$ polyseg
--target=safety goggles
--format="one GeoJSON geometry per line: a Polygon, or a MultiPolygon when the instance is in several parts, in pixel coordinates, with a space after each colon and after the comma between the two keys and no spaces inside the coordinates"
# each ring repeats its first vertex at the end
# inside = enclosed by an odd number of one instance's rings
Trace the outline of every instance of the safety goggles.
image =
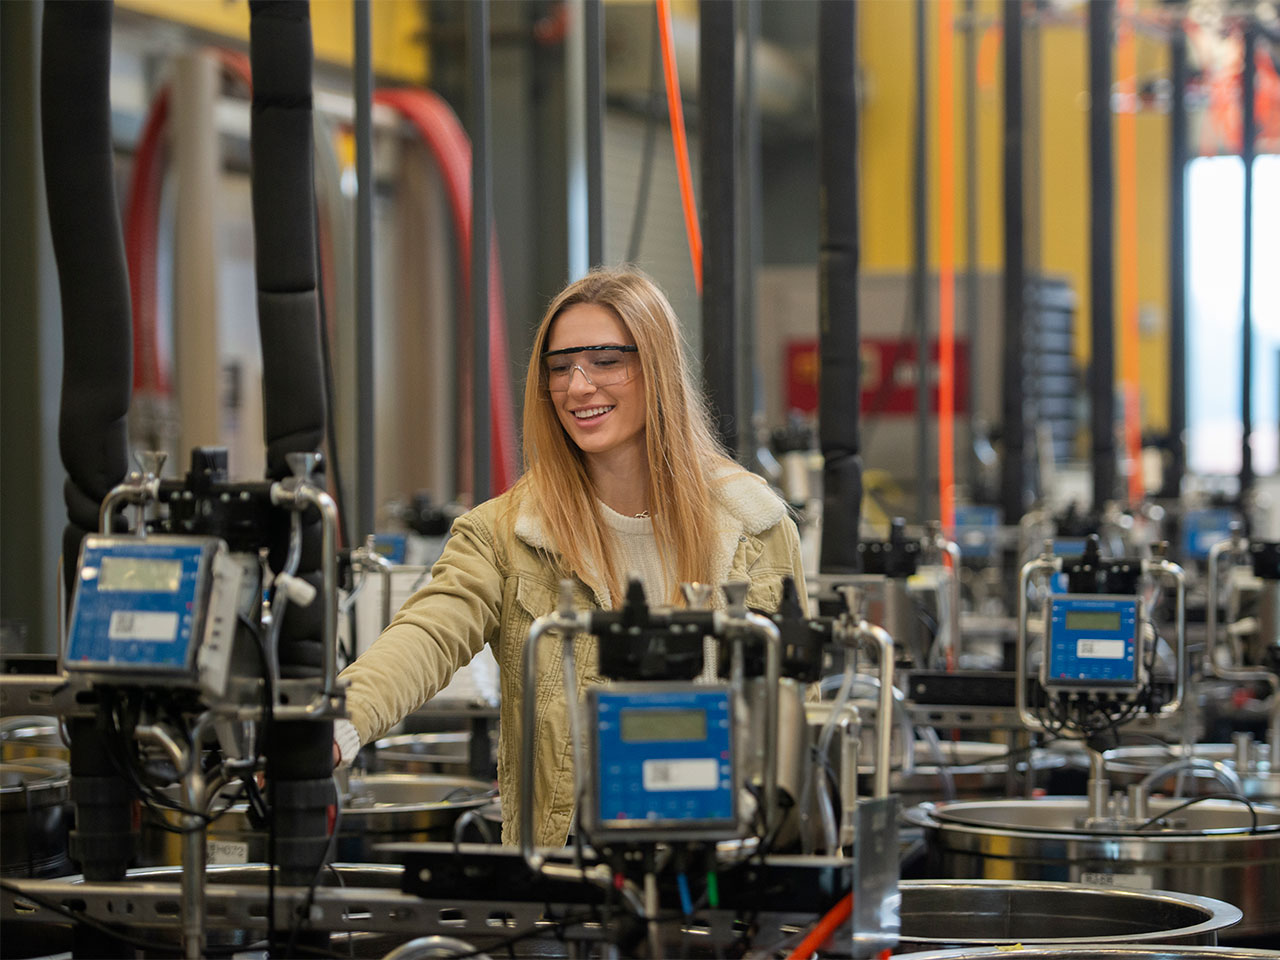
{"type": "Polygon", "coordinates": [[[639,347],[632,345],[597,345],[571,347],[542,353],[542,360],[550,392],[564,392],[568,390],[575,370],[580,372],[588,383],[597,387],[611,386],[627,382],[633,377],[637,368],[635,356],[639,347]]]}

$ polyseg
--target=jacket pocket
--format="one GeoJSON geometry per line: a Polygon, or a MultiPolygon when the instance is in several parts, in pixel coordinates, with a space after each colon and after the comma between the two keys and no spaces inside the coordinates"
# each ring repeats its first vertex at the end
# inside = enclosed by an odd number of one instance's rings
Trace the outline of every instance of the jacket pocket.
{"type": "MultiPolygon", "coordinates": [[[[559,588],[535,577],[519,577],[516,585],[515,598],[520,611],[519,619],[523,633],[518,637],[512,637],[512,647],[523,651],[529,630],[536,619],[555,612],[559,601],[559,588]]],[[[580,633],[574,640],[574,654],[579,691],[584,680],[589,683],[600,683],[596,638],[580,633]]],[[[563,643],[559,637],[550,637],[540,642],[539,661],[547,661],[549,648],[556,648],[552,660],[558,667],[562,658],[563,643]]],[[[575,586],[574,607],[579,610],[594,606],[594,602],[584,586],[575,586]]]]}
{"type": "Polygon", "coordinates": [[[765,574],[751,580],[746,597],[746,605],[750,610],[762,613],[769,614],[776,612],[781,603],[782,591],[782,579],[780,575],[774,574],[765,574]]]}

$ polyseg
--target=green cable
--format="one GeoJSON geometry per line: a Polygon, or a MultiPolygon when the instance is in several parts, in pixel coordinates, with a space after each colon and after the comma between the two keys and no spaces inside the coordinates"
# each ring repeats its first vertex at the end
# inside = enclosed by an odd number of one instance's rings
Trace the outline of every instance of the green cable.
{"type": "Polygon", "coordinates": [[[708,898],[708,902],[711,909],[718,909],[719,905],[718,883],[716,872],[709,872],[707,875],[707,885],[706,889],[708,898]]]}

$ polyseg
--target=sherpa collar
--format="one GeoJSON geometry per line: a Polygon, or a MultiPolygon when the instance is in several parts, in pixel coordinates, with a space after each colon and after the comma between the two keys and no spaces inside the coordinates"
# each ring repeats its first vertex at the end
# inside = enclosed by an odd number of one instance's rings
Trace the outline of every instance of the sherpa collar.
{"type": "MultiPolygon", "coordinates": [[[[727,579],[738,544],[744,537],[758,535],[781,521],[786,513],[786,506],[761,477],[744,470],[727,468],[716,474],[711,487],[716,507],[715,530],[716,543],[713,552],[713,566],[716,582],[722,583],[727,579]]],[[[513,531],[517,537],[536,549],[555,552],[556,547],[550,538],[539,515],[522,504],[516,518],[513,531]]],[[[605,609],[611,607],[610,597],[597,571],[588,569],[586,579],[593,588],[598,603],[605,609]]]]}

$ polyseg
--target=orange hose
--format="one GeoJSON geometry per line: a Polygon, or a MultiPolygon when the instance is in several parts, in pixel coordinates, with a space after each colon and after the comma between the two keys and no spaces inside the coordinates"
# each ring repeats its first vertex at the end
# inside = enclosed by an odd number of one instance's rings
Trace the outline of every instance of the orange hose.
{"type": "Polygon", "coordinates": [[[693,189],[672,32],[669,0],[655,0],[672,137],[684,218],[696,289],[701,295],[703,247],[693,189]]]}
{"type": "Polygon", "coordinates": [[[1121,377],[1125,450],[1130,463],[1128,482],[1128,500],[1135,505],[1142,499],[1144,492],[1141,463],[1140,369],[1138,315],[1138,174],[1136,124],[1137,112],[1137,54],[1132,19],[1136,11],[1134,0],[1119,0],[1117,7],[1117,71],[1122,105],[1117,120],[1117,228],[1120,253],[1118,275],[1120,310],[1121,377]]]}
{"type": "Polygon", "coordinates": [[[938,461],[939,467],[939,502],[941,523],[948,536],[953,535],[955,522],[954,407],[955,381],[955,214],[956,203],[955,164],[953,33],[953,0],[936,0],[938,19],[937,88],[939,191],[938,241],[939,313],[938,461]]]}
{"type": "Polygon", "coordinates": [[[814,954],[851,915],[853,903],[853,895],[851,891],[843,897],[817,924],[813,929],[788,956],[788,960],[805,960],[814,954]]]}

